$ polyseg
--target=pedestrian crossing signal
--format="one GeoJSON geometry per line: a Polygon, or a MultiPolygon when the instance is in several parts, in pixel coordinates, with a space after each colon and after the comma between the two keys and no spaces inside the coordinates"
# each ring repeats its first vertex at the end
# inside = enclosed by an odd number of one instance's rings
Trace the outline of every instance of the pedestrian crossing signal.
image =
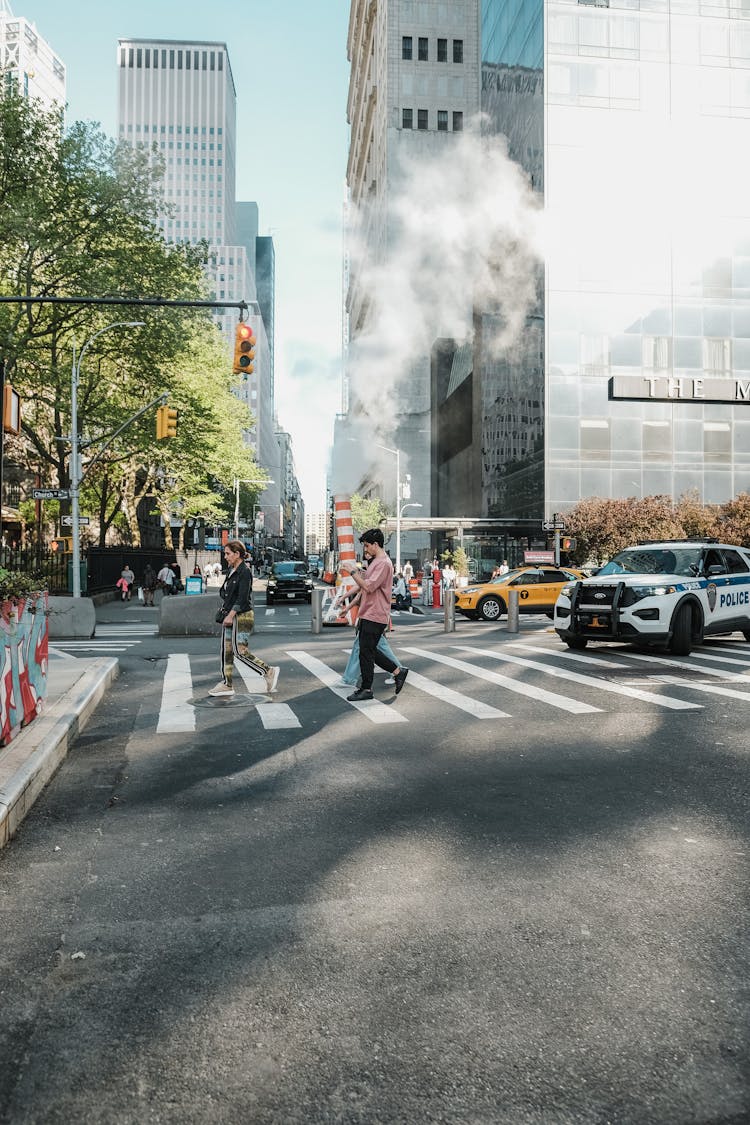
{"type": "Polygon", "coordinates": [[[561,549],[564,551],[571,551],[575,550],[576,546],[576,539],[569,537],[562,537],[560,543],[561,549]]]}
{"type": "Polygon", "coordinates": [[[156,424],[156,434],[157,440],[176,437],[177,433],[178,415],[177,409],[166,406],[161,406],[157,409],[156,424]]]}
{"type": "Polygon", "coordinates": [[[249,374],[254,371],[255,345],[256,341],[251,326],[242,322],[237,325],[236,334],[233,367],[233,373],[238,374],[242,373],[249,374]]]}
{"type": "Polygon", "coordinates": [[[72,537],[59,537],[51,541],[50,546],[51,550],[56,553],[70,553],[72,550],[72,537]]]}

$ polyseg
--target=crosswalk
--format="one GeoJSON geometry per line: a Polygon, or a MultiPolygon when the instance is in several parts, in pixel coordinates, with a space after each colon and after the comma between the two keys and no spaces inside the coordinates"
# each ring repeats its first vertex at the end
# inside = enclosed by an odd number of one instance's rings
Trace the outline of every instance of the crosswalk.
{"type": "Polygon", "coordinates": [[[75,656],[114,655],[126,652],[144,640],[158,635],[158,626],[157,622],[141,621],[134,621],[124,624],[96,624],[95,637],[78,639],[56,639],[49,642],[50,656],[65,655],[75,656]]]}
{"type": "Polygon", "coordinates": [[[750,705],[750,646],[730,643],[713,644],[683,660],[617,648],[590,653],[570,651],[542,638],[530,643],[522,641],[493,645],[449,644],[440,650],[400,643],[398,652],[409,668],[406,690],[397,698],[376,679],[376,699],[348,702],[352,687],[342,684],[340,651],[323,650],[328,659],[302,648],[285,649],[280,688],[286,700],[266,696],[263,678],[237,663],[237,695],[230,701],[207,699],[205,664],[193,674],[190,657],[179,653],[169,656],[162,686],[156,733],[183,733],[195,730],[201,713],[242,703],[246,715],[248,702],[265,730],[298,729],[321,721],[319,702],[312,717],[310,696],[321,689],[335,698],[335,709],[342,708],[373,725],[392,725],[424,721],[424,708],[414,704],[428,697],[438,706],[483,721],[524,721],[564,713],[585,719],[623,708],[651,709],[654,713],[702,711],[714,696],[750,705]]]}

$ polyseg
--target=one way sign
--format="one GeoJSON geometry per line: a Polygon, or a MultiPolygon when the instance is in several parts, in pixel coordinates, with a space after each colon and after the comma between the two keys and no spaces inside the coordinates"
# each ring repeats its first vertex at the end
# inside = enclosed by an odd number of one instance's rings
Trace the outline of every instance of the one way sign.
{"type": "Polygon", "coordinates": [[[548,531],[561,530],[565,530],[565,523],[561,520],[548,520],[542,522],[542,529],[548,531]]]}
{"type": "MultiPolygon", "coordinates": [[[[61,516],[61,522],[62,526],[69,527],[73,527],[73,517],[69,515],[61,516]]],[[[89,524],[89,517],[83,516],[79,516],[78,521],[79,524],[84,526],[89,524]]]]}

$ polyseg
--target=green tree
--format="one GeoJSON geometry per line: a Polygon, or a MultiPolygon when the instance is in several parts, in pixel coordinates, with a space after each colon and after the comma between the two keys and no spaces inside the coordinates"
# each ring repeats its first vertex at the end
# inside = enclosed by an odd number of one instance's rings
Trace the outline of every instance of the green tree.
{"type": "MultiPolygon", "coordinates": [[[[82,497],[99,515],[102,541],[108,529],[119,522],[130,541],[137,539],[137,499],[154,491],[159,507],[173,506],[179,497],[184,509],[219,508],[234,476],[260,476],[241,438],[253,422],[250,413],[230,394],[229,363],[219,335],[206,311],[145,307],[136,303],[131,307],[34,304],[0,306],[0,354],[6,363],[6,375],[23,397],[23,435],[13,452],[39,471],[43,483],[65,487],[70,483],[70,407],[73,358],[89,340],[80,365],[78,417],[85,461],[91,459],[134,412],[164,389],[182,417],[178,440],[156,443],[152,413],[113,439],[86,480],[82,497]],[[115,329],[92,337],[115,321],[145,320],[142,329],[115,329]]],[[[156,223],[162,200],[163,169],[157,156],[108,139],[94,126],[78,123],[63,135],[58,115],[13,94],[0,98],[0,294],[39,296],[157,295],[171,300],[199,300],[208,296],[203,269],[207,247],[165,243],[156,223]]]]}
{"type": "Polygon", "coordinates": [[[376,527],[387,517],[387,509],[380,498],[365,498],[356,492],[351,498],[352,521],[355,532],[360,534],[366,530],[376,527]]]}

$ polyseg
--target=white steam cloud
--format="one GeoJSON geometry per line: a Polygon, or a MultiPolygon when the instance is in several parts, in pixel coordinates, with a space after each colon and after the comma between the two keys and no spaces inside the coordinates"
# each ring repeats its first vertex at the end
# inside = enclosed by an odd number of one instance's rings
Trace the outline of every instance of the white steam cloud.
{"type": "MultiPolygon", "coordinates": [[[[387,200],[387,236],[376,261],[372,244],[364,241],[372,219],[369,209],[355,217],[349,236],[349,251],[358,292],[367,294],[368,310],[364,332],[354,331],[348,366],[352,429],[368,439],[367,452],[371,455],[378,432],[387,433],[409,395],[408,386],[420,361],[423,367],[437,337],[451,337],[458,345],[472,341],[474,311],[497,314],[495,339],[483,341],[494,355],[500,355],[518,336],[537,299],[536,281],[541,242],[541,209],[524,172],[509,158],[503,137],[482,134],[480,118],[462,133],[440,138],[434,146],[434,135],[424,134],[424,151],[415,152],[422,139],[418,132],[409,136],[411,156],[401,162],[387,200]]],[[[359,440],[347,450],[338,450],[335,485],[345,490],[362,467],[363,445],[359,440]]],[[[413,398],[411,409],[426,409],[424,378],[421,405],[413,398]]],[[[381,465],[389,473],[387,458],[381,465]]]]}

